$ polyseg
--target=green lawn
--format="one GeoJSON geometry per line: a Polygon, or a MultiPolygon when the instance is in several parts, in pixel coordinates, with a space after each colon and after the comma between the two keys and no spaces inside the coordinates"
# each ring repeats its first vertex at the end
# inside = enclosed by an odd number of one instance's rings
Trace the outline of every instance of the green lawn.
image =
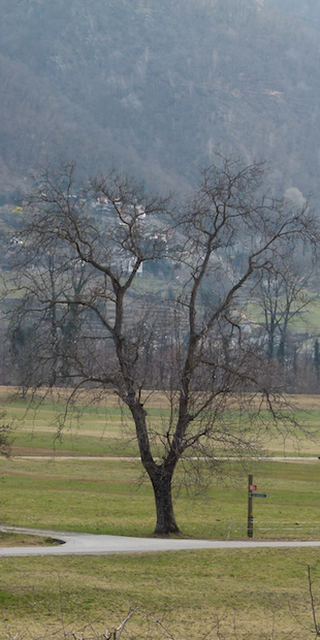
{"type": "Polygon", "coordinates": [[[301,639],[314,637],[302,628],[293,614],[297,615],[302,623],[311,625],[312,621],[310,612],[306,572],[307,564],[312,564],[315,596],[319,598],[320,584],[318,568],[319,550],[265,550],[253,550],[168,552],[90,557],[1,558],[0,617],[0,638],[12,638],[19,632],[29,629],[30,635],[19,636],[25,638],[70,638],[62,633],[53,635],[53,631],[59,628],[66,634],[87,626],[85,638],[102,638],[106,630],[106,620],[110,630],[116,628],[125,617],[129,608],[139,607],[153,616],[151,633],[150,622],[140,610],[130,623],[131,633],[127,637],[152,638],[169,637],[157,631],[154,619],[160,620],[175,638],[234,638],[250,640],[271,638],[284,639],[291,629],[296,631],[294,637],[301,639]],[[220,619],[220,636],[215,627],[220,619]],[[235,623],[237,635],[232,634],[235,623]],[[7,635],[8,627],[12,635],[7,635]]]}
{"type": "MultiPolygon", "coordinates": [[[[134,463],[116,460],[2,460],[0,461],[1,513],[1,523],[8,525],[26,526],[122,535],[151,535],[155,524],[155,510],[151,485],[147,480],[140,486],[142,470],[139,461],[134,463]]],[[[254,525],[255,537],[277,539],[316,539],[320,537],[320,464],[268,463],[254,464],[254,479],[259,492],[267,493],[267,499],[254,499],[254,525]]],[[[246,538],[247,501],[247,475],[235,465],[231,471],[233,476],[225,484],[213,479],[211,487],[197,497],[189,496],[187,490],[179,486],[179,469],[177,475],[177,484],[174,494],[176,516],[183,534],[187,536],[223,539],[246,538]]]]}
{"type": "MultiPolygon", "coordinates": [[[[67,634],[89,624],[84,633],[84,639],[99,638],[106,632],[106,617],[110,629],[118,626],[130,607],[139,607],[159,620],[177,640],[195,636],[213,639],[255,640],[259,638],[282,640],[295,628],[295,637],[301,639],[315,637],[300,627],[293,613],[305,624],[311,624],[306,571],[308,563],[314,568],[316,602],[320,601],[319,549],[268,550],[198,551],[78,557],[0,558],[0,639],[20,640],[49,637],[66,640],[67,634]]],[[[80,428],[65,431],[61,442],[56,442],[56,454],[70,453],[74,459],[26,459],[15,457],[0,460],[0,524],[126,535],[151,536],[155,523],[154,502],[150,482],[142,481],[140,460],[128,462],[117,458],[118,453],[135,453],[135,445],[130,441],[125,449],[121,448],[121,411],[115,404],[106,408],[91,408],[82,415],[80,428]],[[87,455],[89,459],[78,460],[76,455],[87,455]],[[98,454],[107,456],[104,460],[93,458],[98,454]]],[[[220,539],[245,539],[247,520],[247,473],[251,471],[259,492],[267,494],[267,499],[254,499],[254,538],[259,539],[320,539],[320,461],[303,462],[303,456],[318,453],[319,446],[304,439],[300,444],[301,461],[297,464],[286,462],[254,462],[244,471],[236,460],[229,468],[229,479],[223,483],[214,477],[207,492],[194,497],[178,482],[182,479],[178,468],[174,497],[176,518],[184,536],[220,539]]],[[[24,405],[21,400],[8,404],[8,414],[20,418],[13,447],[14,454],[52,454],[53,427],[51,423],[56,416],[56,407],[47,404],[34,416],[24,414],[24,405]]],[[[139,632],[142,639],[162,637],[160,626],[140,610],[131,619],[130,639],[139,632]]],[[[308,402],[308,420],[316,435],[320,421],[319,401],[315,407],[308,402]]],[[[156,419],[166,414],[160,398],[152,409],[156,419]]]]}
{"type": "MultiPolygon", "coordinates": [[[[304,333],[306,332],[317,335],[319,331],[320,323],[320,298],[312,300],[314,301],[307,307],[290,322],[289,328],[294,333],[304,333]]],[[[251,320],[264,323],[263,312],[257,303],[252,303],[248,305],[246,314],[251,320]]],[[[310,296],[309,300],[313,298],[314,294],[305,290],[305,294],[310,296]]]]}

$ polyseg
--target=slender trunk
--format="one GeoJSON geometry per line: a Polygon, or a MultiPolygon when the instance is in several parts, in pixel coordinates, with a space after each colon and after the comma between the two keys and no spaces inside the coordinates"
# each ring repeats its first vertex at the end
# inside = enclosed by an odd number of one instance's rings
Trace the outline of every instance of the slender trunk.
{"type": "Polygon", "coordinates": [[[269,334],[268,343],[268,356],[269,360],[272,360],[274,353],[274,338],[273,334],[269,334]]]}
{"type": "Polygon", "coordinates": [[[175,519],[172,501],[172,487],[171,489],[173,472],[166,470],[163,464],[161,466],[156,465],[152,473],[149,473],[154,492],[156,507],[157,520],[154,535],[166,535],[179,533],[179,529],[175,519]]]}

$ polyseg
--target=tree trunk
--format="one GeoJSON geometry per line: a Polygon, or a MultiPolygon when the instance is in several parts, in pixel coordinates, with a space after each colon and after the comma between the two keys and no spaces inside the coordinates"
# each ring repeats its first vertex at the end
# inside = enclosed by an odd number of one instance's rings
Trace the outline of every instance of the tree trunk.
{"type": "Polygon", "coordinates": [[[163,460],[162,464],[157,464],[153,458],[151,453],[148,433],[146,425],[146,411],[141,403],[137,401],[134,391],[130,398],[128,393],[126,401],[131,411],[135,424],[138,443],[142,463],[149,476],[153,487],[156,505],[157,521],[154,533],[157,535],[166,535],[179,533],[179,529],[176,523],[172,503],[172,493],[171,488],[173,475],[177,460],[176,456],[170,455],[171,461],[167,458],[163,460]]]}
{"type": "Polygon", "coordinates": [[[180,532],[175,519],[173,508],[171,486],[173,472],[166,470],[163,465],[157,465],[155,470],[150,474],[149,472],[154,491],[157,517],[157,521],[154,533],[156,535],[168,535],[173,533],[176,534],[180,532]]]}

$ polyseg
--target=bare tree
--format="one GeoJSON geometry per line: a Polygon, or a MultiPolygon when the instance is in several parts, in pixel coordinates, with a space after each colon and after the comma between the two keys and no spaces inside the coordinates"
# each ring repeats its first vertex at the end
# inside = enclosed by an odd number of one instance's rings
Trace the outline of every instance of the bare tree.
{"type": "Polygon", "coordinates": [[[271,269],[258,274],[258,283],[255,293],[255,299],[262,312],[263,319],[260,324],[266,332],[267,353],[269,360],[276,356],[283,365],[285,355],[289,327],[295,319],[308,311],[315,297],[308,290],[308,282],[312,273],[312,266],[305,256],[304,262],[308,263],[309,269],[302,269],[301,264],[297,265],[291,253],[283,256],[278,267],[275,262],[271,269]]]}
{"type": "Polygon", "coordinates": [[[188,475],[204,460],[210,460],[216,470],[220,458],[254,451],[264,427],[261,407],[268,408],[274,421],[284,417],[276,387],[269,388],[264,354],[254,336],[243,323],[241,307],[249,292],[250,283],[256,285],[255,272],[269,272],[275,262],[279,263],[289,242],[293,247],[302,242],[314,244],[319,236],[318,224],[306,202],[301,209],[288,208],[288,202],[263,194],[264,164],[259,161],[247,166],[240,158],[225,159],[219,155],[216,163],[203,172],[200,188],[191,200],[176,208],[169,199],[148,195],[131,180],[113,176],[89,181],[86,186],[76,185],[74,165],[61,166],[57,173],[47,171],[36,180],[29,194],[25,195],[15,271],[20,277],[14,318],[25,322],[30,315],[35,329],[38,367],[32,384],[67,386],[73,399],[81,389],[90,387],[92,394],[112,390],[129,409],[133,419],[142,464],[152,483],[157,513],[156,534],[179,533],[174,514],[171,491],[173,476],[179,460],[188,475]],[[148,414],[144,392],[162,389],[168,398],[171,410],[161,426],[148,414]],[[167,283],[143,277],[142,269],[146,263],[163,260],[171,266],[167,283]],[[71,349],[65,322],[75,318],[77,326],[71,349]],[[72,278],[81,268],[81,286],[74,286],[72,278]],[[56,268],[51,271],[47,256],[53,256],[56,268]]]}

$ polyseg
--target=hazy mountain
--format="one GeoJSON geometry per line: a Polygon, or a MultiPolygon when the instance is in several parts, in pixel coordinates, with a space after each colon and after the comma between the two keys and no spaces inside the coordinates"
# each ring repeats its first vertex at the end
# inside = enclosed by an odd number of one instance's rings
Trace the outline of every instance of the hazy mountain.
{"type": "Polygon", "coordinates": [[[163,187],[182,187],[196,180],[199,167],[209,163],[218,144],[224,151],[239,150],[249,159],[264,157],[270,162],[274,184],[283,192],[288,188],[296,187],[306,194],[311,191],[318,195],[320,133],[318,125],[320,114],[320,9],[317,1],[280,0],[57,0],[53,3],[42,0],[0,0],[1,15],[0,36],[1,119],[0,124],[0,190],[7,192],[34,166],[61,157],[76,160],[85,173],[105,172],[114,167],[136,174],[148,183],[163,187]]]}
{"type": "Polygon", "coordinates": [[[270,3],[282,10],[289,13],[302,18],[305,23],[313,28],[320,29],[320,5],[318,0],[266,0],[267,3],[270,3]]]}

